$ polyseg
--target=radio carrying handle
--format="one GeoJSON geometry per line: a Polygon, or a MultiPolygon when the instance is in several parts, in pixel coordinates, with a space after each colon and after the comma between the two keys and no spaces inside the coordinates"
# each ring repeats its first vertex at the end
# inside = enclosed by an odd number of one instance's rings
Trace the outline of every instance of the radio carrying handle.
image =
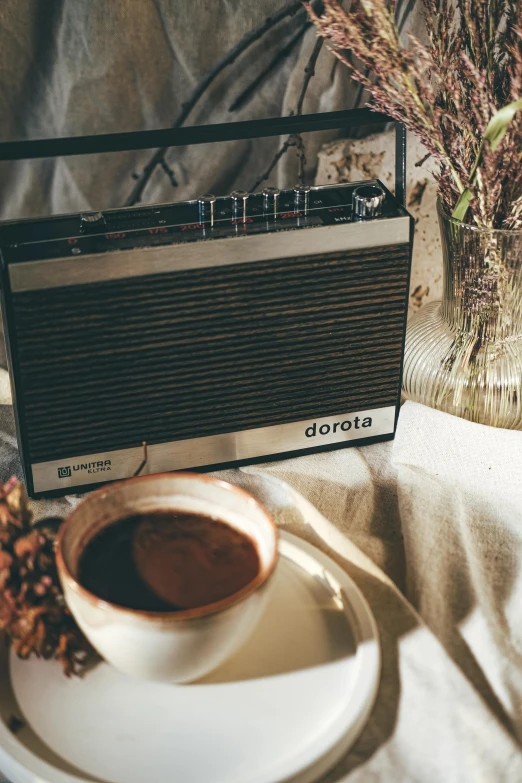
{"type": "Polygon", "coordinates": [[[0,143],[0,161],[7,161],[131,151],[258,138],[330,130],[336,130],[394,122],[396,137],[395,179],[395,197],[405,207],[406,159],[406,130],[404,125],[386,115],[363,108],[349,110],[227,123],[164,129],[69,137],[4,142],[0,143]]]}

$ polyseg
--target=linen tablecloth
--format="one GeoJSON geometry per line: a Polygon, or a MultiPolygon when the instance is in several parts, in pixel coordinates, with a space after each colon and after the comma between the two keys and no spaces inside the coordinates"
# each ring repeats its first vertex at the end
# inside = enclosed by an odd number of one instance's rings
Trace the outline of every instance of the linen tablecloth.
{"type": "MultiPolygon", "coordinates": [[[[355,579],[372,607],[379,627],[383,660],[382,675],[375,708],[358,741],[344,759],[323,779],[323,783],[406,783],[440,783],[522,781],[522,686],[520,617],[522,613],[521,541],[522,515],[522,434],[475,425],[407,401],[402,409],[395,441],[216,473],[222,477],[246,487],[270,508],[280,526],[303,537],[329,554],[355,579]]],[[[21,475],[6,379],[0,376],[0,479],[21,475]]],[[[72,498],[34,503],[37,515],[66,513],[79,499],[72,498]]]]}

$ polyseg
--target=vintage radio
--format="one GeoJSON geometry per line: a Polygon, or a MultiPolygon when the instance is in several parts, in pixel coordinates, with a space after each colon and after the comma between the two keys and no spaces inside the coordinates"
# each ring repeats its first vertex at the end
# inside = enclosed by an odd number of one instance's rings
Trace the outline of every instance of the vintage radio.
{"type": "Polygon", "coordinates": [[[1,229],[3,315],[20,448],[29,493],[33,496],[68,493],[135,474],[143,459],[143,443],[147,444],[146,472],[214,468],[393,438],[399,407],[412,240],[412,220],[402,204],[378,181],[248,194],[241,191],[219,199],[209,195],[187,202],[3,223],[1,229]]]}

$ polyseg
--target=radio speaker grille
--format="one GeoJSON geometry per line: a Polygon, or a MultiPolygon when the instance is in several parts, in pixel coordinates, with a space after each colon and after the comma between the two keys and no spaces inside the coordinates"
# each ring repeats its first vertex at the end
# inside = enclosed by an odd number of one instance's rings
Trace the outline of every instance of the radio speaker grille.
{"type": "Polygon", "coordinates": [[[13,294],[19,397],[24,403],[19,415],[30,463],[136,446],[143,441],[153,444],[398,404],[409,265],[408,244],[318,256],[291,258],[167,273],[115,281],[13,294]]]}

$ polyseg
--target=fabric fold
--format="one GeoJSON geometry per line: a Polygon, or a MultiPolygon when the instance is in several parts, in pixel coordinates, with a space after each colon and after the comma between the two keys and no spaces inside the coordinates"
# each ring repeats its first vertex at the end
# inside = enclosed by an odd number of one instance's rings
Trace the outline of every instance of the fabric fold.
{"type": "Polygon", "coordinates": [[[522,737],[522,582],[521,562],[522,542],[522,433],[475,424],[408,401],[402,408],[391,460],[397,471],[397,488],[406,562],[406,596],[443,643],[448,652],[479,690],[486,701],[520,741],[522,737]]]}

